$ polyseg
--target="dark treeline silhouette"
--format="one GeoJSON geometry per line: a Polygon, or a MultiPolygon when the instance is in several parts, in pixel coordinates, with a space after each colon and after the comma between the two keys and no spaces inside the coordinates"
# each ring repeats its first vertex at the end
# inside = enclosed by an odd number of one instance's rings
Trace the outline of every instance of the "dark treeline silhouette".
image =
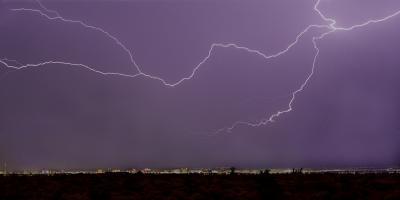
{"type": "Polygon", "coordinates": [[[211,175],[189,174],[178,175],[176,174],[164,175],[115,173],[97,174],[56,175],[50,176],[40,175],[28,176],[14,175],[0,176],[0,199],[28,199],[32,200],[39,199],[94,199],[98,200],[105,199],[147,199],[156,200],[161,199],[216,200],[220,199],[239,200],[278,199],[400,199],[400,175],[396,174],[307,174],[300,173],[282,174],[271,174],[266,170],[257,175],[245,175],[235,173],[235,169],[231,168],[231,175],[211,175]]]}

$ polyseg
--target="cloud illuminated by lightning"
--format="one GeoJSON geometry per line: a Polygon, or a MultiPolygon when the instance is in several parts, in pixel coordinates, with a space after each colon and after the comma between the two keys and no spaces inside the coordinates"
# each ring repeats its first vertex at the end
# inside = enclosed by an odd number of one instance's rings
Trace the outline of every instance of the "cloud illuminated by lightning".
{"type": "Polygon", "coordinates": [[[313,9],[326,24],[313,24],[309,25],[302,31],[298,34],[292,43],[282,50],[274,54],[267,55],[258,50],[251,49],[247,47],[241,46],[234,43],[215,43],[211,44],[207,55],[195,66],[190,74],[175,82],[168,82],[160,77],[145,73],[137,63],[135,62],[133,54],[130,49],[125,46],[119,39],[100,27],[90,25],[82,21],[67,19],[61,16],[57,11],[48,9],[38,0],[37,1],[41,9],[22,8],[10,9],[14,12],[29,12],[38,14],[47,19],[52,21],[75,24],[87,29],[101,33],[106,37],[114,42],[128,55],[131,64],[137,72],[133,74],[127,74],[115,72],[107,72],[98,70],[93,67],[87,65],[62,61],[48,61],[35,64],[27,64],[23,65],[19,62],[17,66],[9,63],[13,60],[4,59],[0,59],[0,63],[6,67],[18,70],[34,67],[41,67],[52,64],[57,64],[66,66],[83,68],[102,75],[106,75],[126,77],[130,78],[143,77],[159,81],[164,85],[170,87],[175,87],[188,80],[192,79],[203,64],[207,62],[211,57],[215,48],[233,48],[258,55],[267,60],[280,57],[289,51],[294,46],[297,44],[304,34],[308,33],[311,29],[315,28],[327,30],[316,36],[312,37],[311,41],[315,50],[314,56],[310,72],[300,86],[296,90],[291,93],[291,98],[286,109],[280,110],[266,118],[262,119],[257,122],[235,121],[230,127],[226,127],[218,130],[215,132],[231,131],[239,125],[245,125],[255,127],[262,126],[274,121],[278,117],[293,110],[293,104],[298,94],[302,92],[307,85],[314,74],[318,57],[320,53],[317,42],[328,35],[338,31],[350,31],[357,28],[361,28],[369,25],[375,23],[383,22],[400,15],[400,10],[388,16],[378,19],[371,19],[363,23],[347,27],[340,27],[336,26],[337,21],[332,18],[326,17],[322,11],[318,8],[322,0],[317,0],[314,5],[313,9]],[[50,13],[55,16],[49,16],[50,13]]]}

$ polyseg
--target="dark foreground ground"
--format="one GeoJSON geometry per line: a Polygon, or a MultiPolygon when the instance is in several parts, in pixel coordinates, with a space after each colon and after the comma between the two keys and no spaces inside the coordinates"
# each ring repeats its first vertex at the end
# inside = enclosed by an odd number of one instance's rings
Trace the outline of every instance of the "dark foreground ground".
{"type": "Polygon", "coordinates": [[[147,199],[151,200],[164,199],[202,199],[206,200],[219,199],[235,199],[242,200],[265,199],[400,199],[400,175],[381,174],[353,175],[321,174],[313,174],[249,175],[155,175],[133,174],[114,174],[90,175],[20,176],[12,175],[0,176],[0,199],[84,199],[147,199]]]}

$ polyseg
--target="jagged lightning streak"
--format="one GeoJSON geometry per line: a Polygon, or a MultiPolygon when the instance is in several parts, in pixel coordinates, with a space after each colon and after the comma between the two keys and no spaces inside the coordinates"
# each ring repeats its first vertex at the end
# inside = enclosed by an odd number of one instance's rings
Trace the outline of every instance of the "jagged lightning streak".
{"type": "Polygon", "coordinates": [[[29,67],[34,67],[41,66],[49,64],[60,64],[74,66],[79,66],[87,69],[91,71],[99,73],[103,75],[117,75],[121,76],[134,78],[140,76],[160,81],[166,86],[174,87],[184,82],[193,78],[202,65],[208,61],[212,55],[212,53],[216,47],[225,48],[234,48],[246,51],[250,53],[254,53],[266,59],[276,58],[289,51],[293,46],[297,44],[300,38],[312,28],[319,28],[326,27],[326,25],[310,25],[297,35],[294,41],[288,45],[285,49],[274,54],[268,55],[265,54],[260,51],[237,45],[233,43],[224,44],[220,43],[215,43],[211,44],[210,48],[206,57],[198,63],[189,75],[173,83],[169,83],[160,77],[144,73],[139,65],[135,62],[133,54],[119,39],[110,33],[101,28],[94,26],[88,24],[82,21],[76,20],[67,19],[61,16],[57,11],[51,10],[47,8],[39,1],[37,1],[40,7],[46,12],[55,14],[55,17],[52,17],[45,13],[41,10],[28,8],[23,8],[11,9],[11,11],[20,12],[32,12],[37,13],[49,20],[56,20],[61,21],[67,23],[78,24],[83,27],[89,29],[99,32],[103,34],[107,37],[115,42],[122,49],[126,52],[129,57],[131,63],[138,72],[135,74],[126,74],[110,72],[103,72],[87,65],[67,62],[57,61],[49,61],[41,63],[36,64],[32,64],[20,67],[21,69],[29,67]]]}
{"type": "Polygon", "coordinates": [[[262,126],[275,121],[273,120],[283,114],[290,112],[293,110],[293,104],[295,100],[298,93],[302,92],[314,74],[316,66],[317,59],[320,52],[320,49],[318,48],[317,41],[323,38],[327,35],[334,32],[336,30],[332,29],[329,31],[324,33],[317,37],[313,37],[312,40],[313,46],[316,52],[312,63],[311,71],[307,76],[305,80],[298,89],[297,89],[292,93],[291,98],[289,102],[288,107],[286,110],[280,110],[273,114],[268,118],[263,119],[258,122],[259,123],[255,123],[244,121],[237,121],[233,123],[230,127],[218,129],[215,133],[219,133],[225,131],[230,132],[235,128],[240,125],[245,125],[253,127],[257,127],[262,126]]]}
{"type": "Polygon", "coordinates": [[[257,50],[255,50],[232,43],[227,44],[217,43],[213,43],[210,48],[207,55],[192,71],[188,76],[181,79],[174,83],[169,83],[159,77],[144,73],[134,59],[132,53],[120,40],[103,29],[95,26],[89,25],[81,21],[67,19],[63,17],[56,11],[48,9],[38,0],[37,1],[41,8],[48,13],[53,13],[56,17],[52,17],[40,10],[23,8],[11,9],[13,11],[35,12],[50,20],[57,20],[68,23],[78,24],[86,28],[94,30],[102,33],[110,39],[111,39],[127,53],[133,66],[137,69],[137,74],[127,74],[112,72],[104,72],[83,64],[79,64],[59,61],[49,61],[36,64],[30,64],[19,66],[18,67],[9,65],[1,59],[0,62],[7,67],[15,69],[20,69],[43,66],[50,64],[59,64],[85,68],[91,71],[104,75],[113,75],[134,78],[140,76],[160,81],[166,86],[175,87],[187,80],[189,80],[193,78],[199,68],[211,57],[213,50],[217,47],[226,48],[230,48],[230,47],[256,54],[266,59],[266,60],[279,57],[289,51],[292,47],[296,45],[302,36],[312,28],[328,28],[328,31],[312,38],[312,42],[315,50],[315,54],[312,65],[311,71],[299,88],[292,93],[287,109],[278,111],[267,118],[263,119],[258,123],[254,123],[242,121],[238,121],[228,128],[219,129],[217,132],[226,131],[230,131],[241,124],[255,127],[265,125],[271,122],[276,118],[283,114],[293,111],[293,103],[295,100],[297,95],[304,90],[314,73],[318,56],[320,52],[316,41],[323,39],[326,36],[337,31],[350,31],[356,28],[360,28],[368,25],[372,23],[382,22],[392,18],[400,14],[400,10],[390,15],[380,19],[369,20],[361,24],[354,25],[349,27],[336,27],[336,21],[332,18],[326,17],[318,8],[318,7],[322,0],[317,0],[313,8],[324,22],[327,22],[327,25],[321,24],[323,25],[313,24],[308,26],[301,32],[297,35],[294,41],[281,51],[271,55],[267,55],[257,50]]]}
{"type": "Polygon", "coordinates": [[[40,7],[41,8],[46,11],[46,12],[55,14],[55,16],[60,17],[61,17],[58,11],[53,10],[49,9],[45,6],[44,6],[40,0],[36,0],[36,1],[40,7]]]}
{"type": "MultiPolygon", "coordinates": [[[[2,62],[3,64],[3,62],[7,63],[8,62],[12,62],[18,65],[19,66],[23,66],[23,64],[16,60],[5,58],[0,58],[0,62],[2,62]]],[[[13,67],[9,65],[9,68],[18,69],[18,67],[13,67]]]]}
{"type": "MultiPolygon", "coordinates": [[[[16,60],[5,58],[0,58],[0,63],[5,63],[6,65],[13,66],[8,64],[9,63],[11,63],[9,62],[17,64],[19,66],[23,66],[23,64],[16,60]]],[[[0,80],[1,80],[8,75],[13,72],[15,72],[15,71],[18,67],[9,67],[9,69],[13,69],[14,71],[6,71],[6,72],[0,75],[0,80]]]]}
{"type": "Polygon", "coordinates": [[[257,127],[265,125],[274,122],[275,118],[277,118],[281,115],[293,111],[293,104],[298,94],[303,91],[314,74],[316,66],[317,59],[320,52],[320,50],[318,47],[317,41],[323,39],[324,37],[337,31],[350,31],[355,29],[364,27],[374,23],[384,22],[400,14],[400,10],[392,14],[380,19],[372,19],[360,24],[355,25],[347,27],[336,27],[337,22],[335,19],[327,17],[320,11],[318,7],[321,1],[322,0],[317,0],[316,4],[314,5],[314,9],[319,15],[323,21],[328,22],[329,31],[322,33],[320,36],[312,38],[312,42],[316,53],[313,60],[311,71],[308,75],[305,80],[298,89],[293,92],[291,96],[292,96],[287,107],[287,109],[283,110],[279,110],[268,117],[260,120],[257,123],[245,121],[236,121],[229,127],[219,129],[214,133],[227,132],[231,132],[235,128],[240,125],[244,125],[253,127],[257,127]]]}

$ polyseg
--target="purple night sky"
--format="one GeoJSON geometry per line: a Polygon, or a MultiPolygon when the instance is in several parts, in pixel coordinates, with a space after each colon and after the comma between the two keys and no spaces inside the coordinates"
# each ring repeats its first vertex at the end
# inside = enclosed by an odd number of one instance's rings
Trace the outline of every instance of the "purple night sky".
{"type": "MultiPolygon", "coordinates": [[[[287,110],[293,92],[299,89],[311,72],[316,51],[313,44],[313,38],[329,31],[329,21],[324,20],[314,8],[317,0],[203,0],[49,1],[27,1],[0,0],[0,60],[0,99],[0,163],[6,162],[12,169],[127,167],[209,167],[226,166],[249,167],[392,167],[400,165],[400,14],[378,23],[373,23],[347,31],[335,31],[316,41],[319,50],[314,73],[292,104],[294,110],[274,118],[275,122],[257,127],[240,124],[230,131],[216,131],[240,121],[257,123],[279,111],[287,110]],[[45,16],[31,10],[12,10],[21,8],[37,10],[50,17],[58,17],[56,11],[65,19],[81,21],[91,26],[101,28],[117,38],[132,52],[133,58],[143,73],[161,78],[168,83],[174,83],[191,74],[193,70],[208,55],[212,43],[233,44],[271,55],[286,49],[307,26],[315,24],[328,26],[308,30],[290,50],[275,58],[266,59],[256,53],[233,47],[215,47],[206,61],[198,68],[193,77],[173,87],[164,85],[161,81],[143,76],[132,78],[115,75],[103,75],[79,66],[60,64],[48,64],[17,69],[10,68],[52,61],[83,64],[99,71],[134,75],[140,72],[132,63],[128,53],[104,33],[77,23],[64,22],[59,19],[49,20],[45,16]]],[[[318,8],[325,17],[337,20],[335,27],[349,27],[375,19],[381,19],[400,11],[400,0],[321,0],[318,8]]]]}

